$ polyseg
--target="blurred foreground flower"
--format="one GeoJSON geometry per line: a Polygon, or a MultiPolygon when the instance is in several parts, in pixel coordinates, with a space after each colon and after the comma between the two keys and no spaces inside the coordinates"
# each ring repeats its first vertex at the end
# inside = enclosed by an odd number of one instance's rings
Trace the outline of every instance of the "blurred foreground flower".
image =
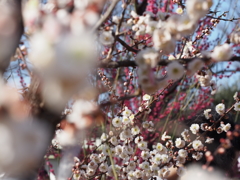
{"type": "Polygon", "coordinates": [[[1,145],[0,152],[0,172],[4,172],[6,177],[23,177],[21,178],[28,177],[31,173],[33,171],[37,168],[45,153],[48,143],[50,136],[47,132],[49,127],[48,127],[41,123],[32,122],[32,120],[21,122],[12,121],[11,119],[5,119],[0,122],[0,147],[1,145]]]}

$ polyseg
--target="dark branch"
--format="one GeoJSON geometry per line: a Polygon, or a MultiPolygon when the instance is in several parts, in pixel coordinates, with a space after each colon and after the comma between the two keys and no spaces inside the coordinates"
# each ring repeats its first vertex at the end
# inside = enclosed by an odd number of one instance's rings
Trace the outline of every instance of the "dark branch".
{"type": "MultiPolygon", "coordinates": [[[[138,65],[134,62],[136,61],[126,60],[124,61],[113,61],[106,63],[100,63],[99,67],[102,68],[112,68],[129,67],[135,67],[138,65]]],[[[178,59],[173,60],[161,59],[158,63],[159,66],[166,66],[170,63],[177,60],[178,62],[182,64],[186,64],[190,62],[195,59],[197,58],[195,56],[194,58],[178,59]]],[[[240,56],[234,56],[236,57],[232,57],[229,61],[240,61],[240,56]]],[[[210,58],[199,58],[205,62],[208,62],[212,59],[210,58]]]]}

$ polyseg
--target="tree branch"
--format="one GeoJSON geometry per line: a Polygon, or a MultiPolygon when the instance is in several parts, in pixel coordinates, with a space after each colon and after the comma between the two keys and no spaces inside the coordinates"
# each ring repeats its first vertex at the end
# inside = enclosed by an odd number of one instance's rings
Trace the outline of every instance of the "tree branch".
{"type": "MultiPolygon", "coordinates": [[[[112,68],[129,67],[137,67],[137,65],[135,61],[127,60],[123,60],[125,61],[111,61],[107,63],[101,62],[99,65],[100,68],[112,68]]],[[[195,58],[178,59],[173,60],[161,59],[158,63],[159,66],[166,66],[170,63],[174,61],[177,61],[182,64],[186,64],[197,58],[198,57],[193,57],[195,58]]],[[[240,61],[240,56],[234,56],[236,57],[232,57],[229,61],[240,61]]],[[[202,58],[198,58],[205,62],[207,62],[211,60],[211,58],[207,58],[206,57],[202,58]]]]}
{"type": "Polygon", "coordinates": [[[115,7],[118,2],[118,0],[113,0],[111,4],[105,13],[98,22],[97,22],[92,31],[94,32],[96,30],[105,22],[103,21],[107,21],[106,20],[111,14],[115,7]]]}

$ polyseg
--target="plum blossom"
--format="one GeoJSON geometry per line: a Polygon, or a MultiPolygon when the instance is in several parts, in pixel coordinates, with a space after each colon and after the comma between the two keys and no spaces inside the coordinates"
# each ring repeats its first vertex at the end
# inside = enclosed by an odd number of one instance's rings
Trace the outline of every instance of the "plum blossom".
{"type": "Polygon", "coordinates": [[[219,115],[223,115],[225,112],[225,105],[223,103],[219,103],[221,104],[218,104],[215,108],[216,111],[219,115]]]}
{"type": "Polygon", "coordinates": [[[192,20],[197,21],[201,18],[205,16],[208,12],[213,3],[212,0],[187,0],[186,3],[186,9],[187,13],[192,20]]]}
{"type": "Polygon", "coordinates": [[[234,104],[234,110],[236,111],[240,111],[240,102],[238,102],[234,104]]]}
{"type": "Polygon", "coordinates": [[[192,155],[193,159],[196,159],[197,161],[201,159],[203,155],[203,153],[201,152],[197,152],[193,154],[192,155]]]}
{"type": "Polygon", "coordinates": [[[190,129],[194,135],[195,134],[198,132],[199,132],[199,128],[200,128],[198,124],[192,124],[190,127],[190,129]]]}
{"type": "Polygon", "coordinates": [[[204,110],[204,115],[206,119],[210,119],[209,113],[211,112],[211,109],[208,109],[204,110]]]}
{"type": "Polygon", "coordinates": [[[202,142],[199,140],[194,140],[192,143],[192,147],[193,147],[195,151],[199,151],[202,150],[203,146],[202,142]]]}
{"type": "Polygon", "coordinates": [[[111,31],[103,31],[100,35],[99,40],[103,45],[107,46],[111,46],[113,44],[114,40],[114,38],[111,31]]]}
{"type": "Polygon", "coordinates": [[[232,56],[233,55],[232,48],[229,44],[225,43],[225,44],[218,46],[215,47],[211,55],[212,59],[214,59],[216,61],[225,61],[229,60],[232,56]]]}
{"type": "Polygon", "coordinates": [[[175,142],[175,146],[178,148],[183,148],[185,145],[185,141],[184,141],[180,138],[176,138],[175,142]]]}
{"type": "Polygon", "coordinates": [[[181,78],[184,74],[184,68],[181,64],[176,61],[175,61],[171,63],[167,66],[167,71],[169,78],[169,79],[176,80],[181,78]]]}
{"type": "Polygon", "coordinates": [[[189,77],[190,76],[195,75],[193,74],[200,70],[204,67],[204,64],[202,60],[197,58],[198,59],[195,59],[189,63],[188,64],[188,68],[187,69],[189,77]]]}
{"type": "Polygon", "coordinates": [[[173,52],[175,48],[176,44],[175,40],[174,39],[169,32],[170,31],[168,31],[164,29],[156,29],[153,34],[153,38],[154,48],[158,50],[162,50],[163,53],[167,54],[173,52]]]}
{"type": "Polygon", "coordinates": [[[112,121],[112,125],[117,128],[117,127],[121,127],[122,123],[122,121],[120,117],[115,117],[112,121]]]}
{"type": "Polygon", "coordinates": [[[235,31],[230,34],[230,42],[236,44],[240,44],[240,29],[239,29],[235,31]]]}

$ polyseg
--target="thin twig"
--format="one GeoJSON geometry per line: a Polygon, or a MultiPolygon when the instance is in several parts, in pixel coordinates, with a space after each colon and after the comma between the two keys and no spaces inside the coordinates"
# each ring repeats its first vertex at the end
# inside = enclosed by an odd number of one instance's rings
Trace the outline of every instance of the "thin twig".
{"type": "Polygon", "coordinates": [[[111,4],[105,13],[98,22],[97,22],[92,31],[93,32],[99,28],[111,14],[119,0],[113,0],[111,4]]]}

